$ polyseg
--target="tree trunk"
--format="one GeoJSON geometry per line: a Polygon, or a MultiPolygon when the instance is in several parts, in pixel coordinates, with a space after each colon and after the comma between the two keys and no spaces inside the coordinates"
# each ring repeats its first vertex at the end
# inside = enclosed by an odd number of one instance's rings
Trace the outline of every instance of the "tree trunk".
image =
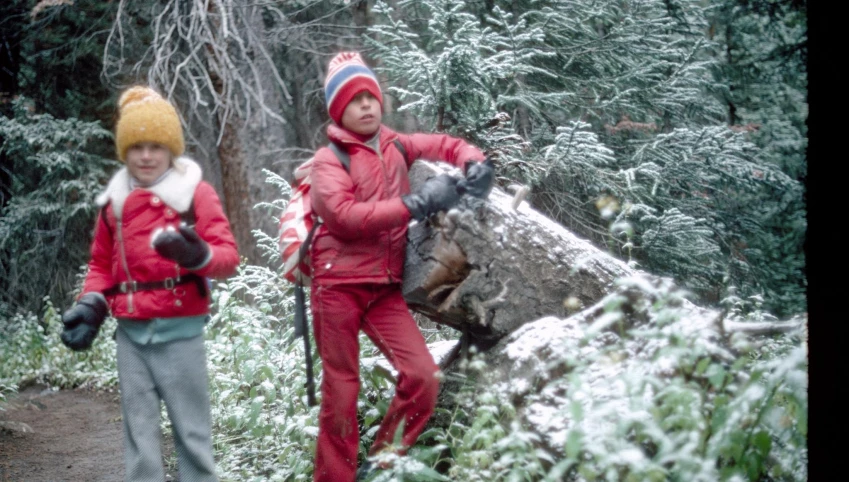
{"type": "Polygon", "coordinates": [[[218,154],[221,164],[225,211],[231,224],[231,229],[236,240],[240,255],[246,257],[256,264],[253,246],[255,246],[251,233],[250,218],[251,205],[248,192],[247,166],[241,151],[241,144],[235,117],[231,117],[226,124],[220,127],[224,130],[218,149],[218,154]]]}
{"type": "MultiPolygon", "coordinates": [[[[253,62],[252,57],[260,57],[260,52],[249,51],[247,58],[239,58],[238,69],[242,70],[245,78],[257,75],[256,97],[247,94],[235,96],[236,102],[242,102],[241,109],[234,107],[226,118],[222,115],[220,128],[223,132],[218,150],[221,167],[225,207],[240,253],[251,264],[266,266],[267,262],[258,246],[253,230],[258,229],[272,236],[277,228],[276,221],[267,213],[253,208],[259,203],[277,196],[276,189],[267,183],[263,169],[271,170],[276,156],[288,145],[289,139],[282,119],[273,119],[263,107],[277,109],[285,103],[283,94],[275,83],[272,68],[267,62],[253,62]]],[[[255,7],[242,11],[245,27],[261,39],[265,34],[260,9],[255,7]]],[[[213,84],[220,89],[218,93],[221,98],[226,98],[221,80],[213,73],[213,84]]]]}
{"type": "MultiPolygon", "coordinates": [[[[631,381],[644,377],[659,380],[659,391],[665,382],[671,387],[680,381],[687,368],[686,360],[676,359],[675,350],[683,350],[707,363],[728,370],[725,383],[743,385],[749,381],[749,373],[727,369],[743,356],[739,348],[756,346],[764,341],[762,337],[780,333],[795,337],[801,343],[806,343],[807,317],[803,316],[783,323],[748,323],[727,321],[720,311],[697,306],[681,298],[670,280],[638,274],[620,282],[610,294],[594,306],[567,318],[547,317],[531,321],[484,353],[483,364],[487,370],[474,380],[477,386],[491,388],[512,402],[522,426],[538,435],[543,449],[556,458],[566,450],[563,433],[580,422],[568,408],[573,401],[589,395],[614,413],[629,414],[629,401],[642,386],[645,397],[654,392],[635,381],[634,394],[622,389],[631,381]],[[575,376],[580,382],[573,382],[572,374],[577,364],[585,364],[575,376]],[[643,331],[656,336],[643,336],[643,331]]],[[[449,410],[456,404],[454,394],[462,389],[457,377],[447,377],[440,396],[440,406],[449,410]]],[[[446,371],[461,370],[455,356],[453,363],[446,371]]],[[[707,386],[707,375],[697,381],[707,386]]],[[[716,394],[705,388],[706,398],[716,394]]],[[[693,405],[712,406],[709,401],[693,405]]]]}
{"type": "MultiPolygon", "coordinates": [[[[466,197],[456,209],[410,228],[403,291],[410,307],[436,321],[469,334],[475,343],[485,345],[495,342],[525,323],[546,316],[564,317],[596,302],[610,292],[614,279],[635,274],[626,264],[599,250],[533,209],[518,197],[526,190],[522,188],[512,197],[496,186],[486,202],[466,197]]],[[[440,169],[430,163],[416,162],[410,170],[412,190],[440,169]]]]}

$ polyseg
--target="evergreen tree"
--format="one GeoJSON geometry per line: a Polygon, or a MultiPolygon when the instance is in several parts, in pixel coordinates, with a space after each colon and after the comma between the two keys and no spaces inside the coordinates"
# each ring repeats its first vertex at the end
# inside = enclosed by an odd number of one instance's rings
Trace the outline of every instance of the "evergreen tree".
{"type": "MultiPolygon", "coordinates": [[[[728,123],[737,130],[748,133],[749,139],[762,150],[759,157],[764,162],[777,167],[791,178],[804,184],[807,174],[807,2],[803,0],[728,0],[712,13],[710,34],[725,47],[721,55],[723,77],[729,88],[724,96],[728,114],[728,123]]],[[[803,249],[807,225],[804,193],[801,188],[775,190],[771,200],[762,205],[761,227],[748,240],[748,259],[765,289],[768,308],[781,312],[804,311],[806,304],[806,261],[803,249]]]]}
{"type": "Polygon", "coordinates": [[[791,312],[804,310],[804,264],[794,252],[800,248],[805,226],[800,184],[782,171],[774,153],[759,148],[744,133],[729,129],[726,99],[730,91],[720,53],[725,47],[710,37],[711,22],[723,7],[698,1],[586,2],[557,1],[460,3],[441,0],[375,5],[381,21],[370,29],[375,54],[402,111],[415,115],[426,128],[449,131],[469,138],[498,157],[500,176],[533,186],[532,201],[568,227],[653,272],[672,276],[710,301],[718,302],[727,286],[736,286],[746,295],[764,294],[773,310],[791,312]]]}
{"type": "Polygon", "coordinates": [[[108,28],[116,7],[116,2],[11,0],[0,7],[1,54],[4,65],[0,98],[0,235],[0,278],[5,289],[0,298],[1,311],[36,310],[46,294],[64,300],[73,287],[79,267],[87,261],[91,227],[95,212],[91,202],[104,179],[104,168],[110,164],[102,157],[111,155],[110,135],[95,122],[111,123],[114,99],[108,88],[100,82],[101,58],[108,28]]]}
{"type": "Polygon", "coordinates": [[[22,26],[18,42],[22,62],[17,76],[18,92],[32,101],[37,112],[47,113],[58,119],[74,118],[90,121],[98,120],[105,124],[111,121],[114,111],[114,93],[100,81],[103,51],[108,32],[117,7],[116,3],[90,0],[62,1],[14,2],[28,4],[28,9],[6,17],[0,23],[22,26]]]}
{"type": "Polygon", "coordinates": [[[752,140],[764,150],[764,155],[794,179],[802,180],[806,173],[805,151],[807,144],[807,17],[805,0],[736,0],[724,2],[711,19],[711,35],[725,46],[721,59],[728,90],[724,99],[727,106],[729,124],[751,132],[752,140]]]}
{"type": "Polygon", "coordinates": [[[75,119],[61,120],[47,114],[34,114],[24,98],[14,102],[14,118],[0,116],[0,152],[13,162],[10,200],[0,211],[0,281],[4,287],[0,297],[0,319],[18,311],[39,312],[45,295],[61,302],[70,302],[68,296],[76,286],[78,270],[88,262],[93,223],[98,210],[93,199],[107,179],[107,170],[114,170],[118,163],[92,152],[93,145],[110,139],[112,134],[96,124],[75,119]]]}

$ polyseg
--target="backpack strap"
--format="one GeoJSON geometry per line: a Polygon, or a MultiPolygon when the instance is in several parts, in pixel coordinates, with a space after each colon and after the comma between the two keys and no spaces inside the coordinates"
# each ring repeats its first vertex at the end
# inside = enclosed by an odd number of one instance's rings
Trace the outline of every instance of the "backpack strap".
{"type": "MultiPolygon", "coordinates": [[[[347,172],[350,172],[350,155],[337,144],[331,141],[327,146],[336,156],[347,172]]],[[[324,223],[317,221],[313,225],[304,241],[299,248],[298,256],[299,264],[307,255],[307,251],[312,241],[312,239],[319,226],[324,223]]],[[[300,281],[296,285],[303,286],[300,281]]]]}
{"type": "Polygon", "coordinates": [[[313,372],[312,350],[310,345],[308,323],[306,315],[305,291],[302,283],[297,283],[294,291],[296,308],[295,313],[295,329],[294,338],[300,337],[303,339],[306,368],[306,379],[305,386],[307,394],[307,400],[308,406],[312,407],[318,405],[315,394],[315,384],[313,372]]]}
{"type": "Polygon", "coordinates": [[[350,172],[350,155],[337,144],[334,142],[330,142],[327,147],[334,153],[347,172],[350,172]]]}
{"type": "Polygon", "coordinates": [[[398,150],[402,155],[406,162],[407,161],[408,161],[407,157],[407,153],[406,150],[403,145],[397,137],[396,137],[393,142],[398,150]]]}

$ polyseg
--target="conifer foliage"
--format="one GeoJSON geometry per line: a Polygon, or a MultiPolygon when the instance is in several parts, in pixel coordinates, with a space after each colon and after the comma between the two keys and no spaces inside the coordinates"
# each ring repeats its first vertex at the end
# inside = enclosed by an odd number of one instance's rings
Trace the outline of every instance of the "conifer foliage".
{"type": "MultiPolygon", "coordinates": [[[[711,34],[719,21],[743,22],[732,15],[742,8],[748,14],[747,32],[758,26],[756,8],[731,2],[715,5],[693,0],[622,2],[457,2],[430,0],[378,4],[374,9],[383,19],[371,28],[371,44],[401,112],[411,114],[428,128],[467,136],[497,156],[502,182],[519,181],[533,187],[532,202],[568,227],[651,272],[673,276],[708,302],[718,302],[733,285],[748,295],[764,296],[770,309],[783,314],[805,311],[803,259],[801,251],[805,228],[803,190],[798,178],[805,161],[783,159],[779,151],[799,152],[805,141],[799,126],[807,108],[801,95],[805,83],[773,63],[756,71],[753,59],[787,51],[788,46],[748,47],[755,39],[738,40],[749,49],[745,62],[729,64],[724,49],[732,48],[711,34]],[[763,92],[771,81],[781,83],[776,101],[793,107],[794,114],[783,120],[772,103],[756,103],[754,91],[763,92]],[[737,125],[743,114],[773,126],[767,136],[737,125]],[[728,113],[729,98],[739,105],[734,116],[728,113]],[[746,96],[737,95],[741,84],[750,87],[746,96]]],[[[796,13],[778,19],[792,35],[772,35],[804,52],[804,18],[796,13]]]]}
{"type": "Polygon", "coordinates": [[[93,220],[98,209],[93,202],[106,180],[106,172],[114,170],[119,164],[92,152],[92,145],[111,137],[110,133],[95,123],[84,122],[76,119],[59,120],[48,114],[32,114],[25,98],[15,102],[15,114],[11,119],[0,115],[0,150],[13,161],[9,201],[0,212],[0,281],[4,287],[0,297],[0,316],[10,315],[13,310],[41,311],[42,298],[48,296],[60,303],[67,303],[76,283],[76,272],[68,267],[80,268],[88,262],[93,220]]]}

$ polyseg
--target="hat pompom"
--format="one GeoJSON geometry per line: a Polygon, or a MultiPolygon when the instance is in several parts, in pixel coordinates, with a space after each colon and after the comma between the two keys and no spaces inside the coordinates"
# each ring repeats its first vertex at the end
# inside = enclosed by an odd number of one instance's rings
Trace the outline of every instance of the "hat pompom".
{"type": "Polygon", "coordinates": [[[128,105],[132,103],[142,101],[146,99],[154,99],[161,100],[162,98],[155,90],[142,86],[135,86],[124,92],[120,97],[118,101],[118,105],[119,109],[123,109],[128,105]]]}

